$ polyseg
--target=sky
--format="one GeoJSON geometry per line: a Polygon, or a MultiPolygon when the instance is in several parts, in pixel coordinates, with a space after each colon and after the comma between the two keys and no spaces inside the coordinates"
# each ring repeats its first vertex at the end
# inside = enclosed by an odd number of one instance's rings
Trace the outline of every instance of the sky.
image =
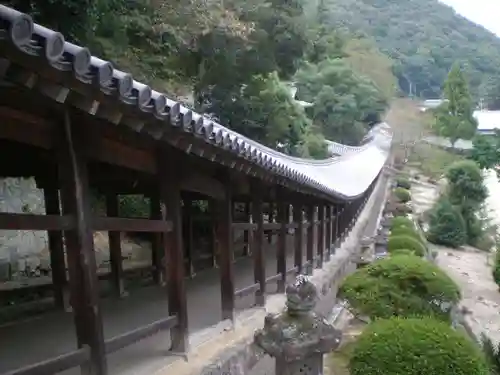
{"type": "Polygon", "coordinates": [[[498,15],[500,14],[500,0],[442,0],[440,1],[454,8],[456,12],[476,23],[479,24],[488,29],[500,37],[500,24],[498,15]]]}

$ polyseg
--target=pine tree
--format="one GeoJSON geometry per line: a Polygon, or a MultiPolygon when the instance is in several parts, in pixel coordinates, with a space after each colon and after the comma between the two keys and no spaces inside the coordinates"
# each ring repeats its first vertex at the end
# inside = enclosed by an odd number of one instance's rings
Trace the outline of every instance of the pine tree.
{"type": "Polygon", "coordinates": [[[477,127],[477,123],[473,116],[473,104],[466,79],[458,64],[454,64],[451,69],[444,84],[444,94],[446,101],[437,111],[436,116],[436,127],[440,135],[449,139],[453,147],[458,139],[471,139],[475,134],[477,127]]]}

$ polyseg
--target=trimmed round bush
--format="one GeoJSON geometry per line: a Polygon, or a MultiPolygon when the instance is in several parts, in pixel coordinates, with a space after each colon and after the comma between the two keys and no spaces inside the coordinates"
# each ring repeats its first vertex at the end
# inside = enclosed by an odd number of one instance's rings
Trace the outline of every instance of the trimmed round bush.
{"type": "Polygon", "coordinates": [[[415,256],[415,252],[411,250],[407,249],[400,249],[393,251],[391,254],[391,256],[407,255],[408,256],[415,256]]]}
{"type": "Polygon", "coordinates": [[[405,217],[394,217],[391,221],[391,230],[392,230],[397,227],[402,227],[415,228],[414,222],[410,219],[405,217]]]}
{"type": "Polygon", "coordinates": [[[423,244],[425,245],[425,243],[423,243],[421,234],[415,229],[408,227],[404,226],[400,226],[391,229],[391,236],[398,236],[402,235],[411,237],[417,240],[423,244]]]}
{"type": "Polygon", "coordinates": [[[412,209],[404,203],[398,203],[396,204],[395,204],[392,214],[396,217],[405,217],[410,213],[412,212],[412,209]]]}
{"type": "Polygon", "coordinates": [[[396,186],[399,187],[409,190],[411,187],[411,185],[410,180],[404,177],[398,177],[396,181],[396,186]]]}
{"type": "MultiPolygon", "coordinates": [[[[388,318],[392,316],[433,316],[438,319],[449,321],[451,308],[460,300],[460,289],[452,279],[436,265],[414,255],[407,255],[400,254],[376,261],[363,268],[357,270],[346,278],[340,287],[339,295],[348,301],[352,309],[359,314],[373,319],[380,318],[388,318]]],[[[412,252],[408,249],[399,249],[398,251],[412,252]]]]}
{"type": "Polygon", "coordinates": [[[395,196],[400,202],[405,203],[411,200],[411,195],[409,190],[399,187],[394,190],[394,194],[395,196]]]}
{"type": "Polygon", "coordinates": [[[463,375],[490,375],[487,362],[477,346],[470,339],[460,332],[455,330],[445,323],[429,318],[418,319],[414,318],[408,319],[394,317],[390,319],[376,321],[366,328],[357,341],[350,359],[349,368],[351,375],[463,375]]]}
{"type": "Polygon", "coordinates": [[[415,255],[420,256],[420,257],[425,255],[426,249],[424,245],[418,240],[412,237],[405,235],[396,235],[394,236],[390,236],[388,242],[388,248],[389,254],[396,250],[407,249],[415,252],[415,255]]]}
{"type": "Polygon", "coordinates": [[[465,244],[467,237],[466,224],[460,212],[446,199],[442,197],[436,204],[431,211],[429,221],[429,229],[427,232],[427,239],[433,243],[456,248],[465,244]]]}

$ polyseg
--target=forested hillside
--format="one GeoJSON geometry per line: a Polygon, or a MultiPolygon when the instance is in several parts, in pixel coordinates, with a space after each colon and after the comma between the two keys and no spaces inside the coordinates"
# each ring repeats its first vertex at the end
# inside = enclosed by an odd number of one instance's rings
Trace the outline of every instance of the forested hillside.
{"type": "Polygon", "coordinates": [[[395,62],[395,70],[401,87],[406,94],[410,93],[410,85],[412,93],[429,98],[439,96],[443,82],[453,63],[458,60],[466,71],[473,93],[477,95],[481,91],[481,87],[490,77],[500,77],[500,40],[495,35],[455,13],[453,9],[435,0],[326,0],[329,13],[328,19],[334,27],[341,27],[373,38],[380,49],[389,55],[395,62]]]}
{"type": "Polygon", "coordinates": [[[186,102],[196,109],[251,138],[288,154],[319,158],[327,157],[324,137],[355,145],[371,125],[383,115],[396,87],[396,80],[392,73],[392,61],[382,54],[369,39],[339,33],[328,21],[328,11],[321,4],[305,3],[300,0],[182,0],[98,0],[90,2],[71,0],[53,0],[46,2],[31,0],[8,0],[7,4],[32,15],[36,22],[61,31],[69,41],[88,46],[92,53],[112,62],[119,68],[132,73],[135,78],[151,85],[156,89],[186,102]],[[305,109],[292,98],[287,82],[295,82],[299,89],[297,98],[313,102],[313,107],[305,109]]]}

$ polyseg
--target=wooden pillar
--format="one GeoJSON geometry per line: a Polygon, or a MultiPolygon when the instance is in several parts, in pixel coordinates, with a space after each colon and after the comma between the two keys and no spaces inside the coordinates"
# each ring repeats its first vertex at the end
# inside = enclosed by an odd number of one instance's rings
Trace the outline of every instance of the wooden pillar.
{"type": "MultiPolygon", "coordinates": [[[[152,274],[154,283],[161,286],[165,285],[164,265],[163,267],[165,252],[164,243],[162,237],[166,234],[160,233],[152,233],[152,241],[151,245],[152,255],[152,274]]],[[[154,220],[162,220],[161,205],[159,191],[155,191],[150,198],[150,218],[154,220]]]]}
{"type": "MultiPolygon", "coordinates": [[[[70,310],[69,299],[66,271],[66,266],[62,231],[48,231],[48,241],[50,253],[50,259],[52,275],[52,282],[54,289],[54,297],[56,307],[61,308],[67,311],[70,310]]],[[[59,193],[56,186],[50,186],[43,189],[45,204],[45,210],[47,215],[61,215],[60,206],[59,193]]]]}
{"type": "Polygon", "coordinates": [[[287,268],[286,264],[287,250],[286,243],[287,245],[287,232],[288,230],[287,225],[289,222],[289,212],[288,208],[289,206],[286,202],[283,197],[284,192],[280,191],[278,193],[278,210],[277,214],[280,225],[278,241],[277,258],[277,273],[281,273],[281,277],[277,283],[277,289],[278,293],[284,293],[286,284],[286,275],[287,268]]]}
{"type": "Polygon", "coordinates": [[[81,366],[82,374],[93,375],[105,375],[107,370],[102,320],[99,301],[99,291],[91,225],[91,209],[86,160],[83,156],[83,150],[85,139],[85,133],[72,124],[73,115],[66,110],[62,127],[58,158],[62,206],[64,215],[72,215],[75,219],[75,228],[65,231],[65,240],[69,272],[69,281],[71,293],[71,302],[76,329],[78,347],[89,346],[91,353],[90,361],[81,366]]]}
{"type": "Polygon", "coordinates": [[[314,248],[315,242],[314,235],[315,229],[314,231],[315,225],[315,206],[310,204],[307,207],[307,220],[309,224],[307,232],[307,241],[306,258],[308,263],[307,270],[307,274],[311,274],[314,267],[314,248]]]}
{"type": "Polygon", "coordinates": [[[335,254],[337,246],[338,230],[338,225],[339,217],[338,219],[339,208],[337,204],[335,204],[332,208],[333,212],[332,221],[333,219],[332,236],[332,253],[335,254]]]}
{"type": "Polygon", "coordinates": [[[299,203],[295,203],[293,207],[293,218],[296,228],[294,234],[294,264],[297,269],[297,273],[302,273],[303,269],[303,259],[304,237],[304,229],[303,206],[299,203]]]}
{"type": "MultiPolygon", "coordinates": [[[[269,208],[268,215],[268,221],[269,223],[273,223],[274,221],[274,210],[275,208],[273,202],[269,202],[268,205],[268,210],[269,208]]],[[[268,231],[268,243],[270,244],[272,243],[273,233],[273,229],[272,229],[268,231]]]]}
{"type": "Polygon", "coordinates": [[[186,249],[186,262],[187,262],[186,266],[187,272],[191,278],[195,276],[193,265],[193,249],[194,245],[193,236],[193,201],[189,199],[185,199],[184,203],[186,218],[186,235],[185,237],[187,242],[185,247],[186,249]]]}
{"type": "Polygon", "coordinates": [[[176,315],[178,319],[178,324],[174,328],[170,329],[171,341],[171,350],[180,353],[184,353],[188,351],[188,327],[187,294],[185,283],[184,250],[183,244],[182,227],[181,188],[180,187],[181,173],[179,170],[179,161],[166,150],[160,150],[158,160],[158,174],[160,189],[160,199],[163,205],[162,210],[162,219],[171,221],[172,229],[162,236],[165,256],[165,274],[168,298],[168,310],[169,315],[176,315]]]}
{"type": "Polygon", "coordinates": [[[220,272],[221,292],[222,314],[222,320],[230,319],[234,321],[235,298],[234,291],[234,272],[233,270],[234,256],[232,236],[232,199],[231,184],[229,176],[225,176],[225,196],[223,200],[216,200],[216,238],[218,250],[220,272]]]}
{"type": "MultiPolygon", "coordinates": [[[[110,261],[111,265],[111,281],[115,294],[119,297],[125,297],[126,294],[124,286],[122,257],[121,246],[121,233],[117,231],[109,231],[108,233],[110,261]]],[[[106,196],[106,208],[108,217],[119,217],[119,202],[118,195],[109,192],[106,196]]]]}
{"type": "Polygon", "coordinates": [[[331,254],[332,230],[332,222],[333,224],[332,215],[332,206],[327,204],[326,209],[326,235],[325,242],[326,244],[325,261],[329,262],[331,254]]]}
{"type": "Polygon", "coordinates": [[[212,238],[212,262],[213,268],[218,268],[218,252],[219,250],[217,244],[216,229],[217,214],[217,210],[216,203],[214,199],[209,199],[208,203],[209,209],[209,213],[211,220],[211,226],[212,232],[211,230],[212,238]]]}
{"type": "MultiPolygon", "coordinates": [[[[252,249],[253,231],[254,230],[250,229],[244,231],[244,256],[248,256],[251,255],[252,249]]],[[[252,223],[251,206],[250,202],[245,202],[244,205],[244,211],[245,221],[248,223],[252,223]]]]}
{"type": "Polygon", "coordinates": [[[265,306],[266,284],[265,260],[264,253],[264,241],[265,239],[264,230],[262,188],[260,181],[255,180],[252,184],[252,189],[251,189],[253,198],[252,207],[252,216],[253,220],[256,225],[252,252],[254,263],[254,282],[260,284],[260,290],[255,293],[255,302],[257,306],[265,306]]]}
{"type": "Polygon", "coordinates": [[[318,259],[316,265],[317,268],[322,268],[323,266],[325,247],[326,249],[325,242],[325,207],[322,203],[318,207],[318,227],[317,250],[317,257],[318,259]]]}

